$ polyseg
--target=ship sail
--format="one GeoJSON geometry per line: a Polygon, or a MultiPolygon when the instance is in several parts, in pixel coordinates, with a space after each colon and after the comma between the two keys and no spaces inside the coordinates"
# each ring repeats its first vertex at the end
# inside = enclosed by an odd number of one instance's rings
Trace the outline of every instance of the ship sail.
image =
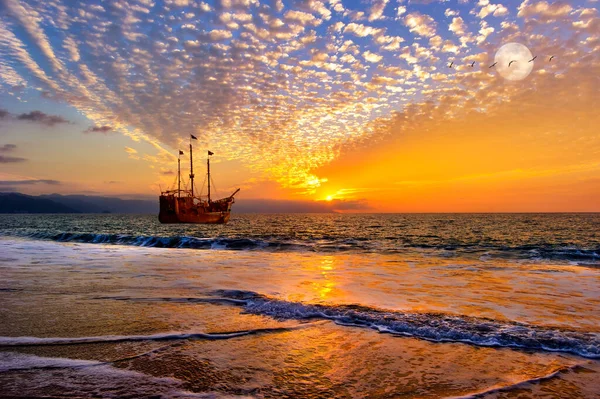
{"type": "Polygon", "coordinates": [[[187,223],[210,224],[223,224],[229,221],[232,206],[235,202],[234,196],[241,190],[238,187],[230,196],[212,201],[211,194],[210,157],[215,154],[208,150],[207,165],[208,194],[206,199],[196,196],[194,192],[193,152],[192,140],[198,140],[194,135],[190,135],[190,143],[189,147],[190,157],[190,190],[181,190],[181,155],[184,155],[183,151],[179,151],[178,162],[177,185],[177,190],[171,190],[163,191],[159,197],[160,210],[158,218],[161,223],[187,223]]]}

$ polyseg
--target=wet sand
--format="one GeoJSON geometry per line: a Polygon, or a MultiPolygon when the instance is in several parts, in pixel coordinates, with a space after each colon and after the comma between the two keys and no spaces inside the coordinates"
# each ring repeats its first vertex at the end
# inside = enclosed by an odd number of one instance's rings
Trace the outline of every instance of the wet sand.
{"type": "MultiPolygon", "coordinates": [[[[294,319],[247,313],[235,300],[197,301],[193,298],[207,298],[216,289],[249,289],[282,299],[316,303],[357,303],[384,308],[441,310],[445,301],[438,295],[454,293],[444,310],[450,313],[464,312],[470,295],[461,291],[476,283],[478,291],[505,284],[502,269],[485,281],[480,273],[465,286],[456,286],[464,277],[466,260],[427,260],[428,266],[464,275],[438,282],[446,291],[434,290],[422,284],[434,284],[418,266],[422,259],[400,259],[406,270],[385,258],[366,260],[350,256],[278,255],[213,251],[194,255],[181,251],[55,243],[0,240],[4,250],[0,264],[3,281],[0,293],[0,397],[151,397],[363,398],[440,398],[463,397],[509,398],[597,398],[600,391],[598,360],[567,353],[484,346],[453,342],[432,342],[419,338],[383,333],[365,326],[351,326],[320,318],[294,319]],[[372,278],[368,262],[379,262],[380,278],[372,278]],[[402,269],[411,280],[397,278],[402,269]]],[[[596,321],[593,308],[590,319],[573,322],[579,318],[567,309],[581,300],[583,311],[588,307],[585,297],[598,281],[594,271],[582,270],[589,278],[578,287],[582,296],[561,302],[520,305],[548,295],[541,290],[516,297],[512,305],[506,292],[496,292],[491,299],[473,301],[469,316],[507,318],[519,311],[521,320],[559,326],[571,323],[574,330],[587,331],[596,321]],[[546,316],[551,313],[564,314],[563,319],[546,316]]],[[[563,282],[555,281],[554,294],[565,295],[563,282]]],[[[528,279],[531,275],[513,274],[511,278],[528,279]]]]}

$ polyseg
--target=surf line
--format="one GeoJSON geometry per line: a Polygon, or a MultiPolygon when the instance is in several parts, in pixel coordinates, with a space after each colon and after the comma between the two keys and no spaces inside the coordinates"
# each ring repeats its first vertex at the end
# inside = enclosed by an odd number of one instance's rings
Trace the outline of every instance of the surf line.
{"type": "Polygon", "coordinates": [[[575,372],[579,370],[586,369],[584,365],[586,363],[578,363],[578,364],[563,366],[556,369],[547,374],[541,376],[528,379],[504,386],[490,388],[490,389],[466,395],[465,396],[449,397],[444,399],[476,399],[483,398],[488,395],[496,393],[505,393],[517,389],[523,388],[530,384],[534,384],[553,379],[564,373],[575,372]]]}
{"type": "Polygon", "coordinates": [[[252,291],[220,289],[210,293],[212,297],[137,297],[121,296],[95,297],[91,299],[107,299],[127,301],[191,303],[204,303],[240,306],[243,313],[268,316],[278,320],[323,321],[349,327],[369,328],[381,333],[397,336],[411,337],[437,343],[453,342],[482,347],[502,347],[506,348],[568,353],[587,358],[600,359],[600,338],[594,334],[574,331],[563,331],[547,327],[529,325],[516,322],[500,322],[492,319],[433,313],[407,313],[373,308],[357,305],[331,305],[291,302],[266,296],[252,291]]]}
{"type": "MultiPolygon", "coordinates": [[[[122,362],[134,360],[146,356],[163,351],[176,345],[176,343],[173,343],[161,346],[148,351],[136,354],[126,357],[107,361],[85,360],[81,360],[65,359],[68,360],[72,360],[70,365],[68,362],[60,362],[53,364],[52,363],[45,365],[21,367],[9,367],[4,369],[0,365],[0,371],[17,371],[40,370],[65,369],[66,368],[73,369],[77,369],[104,366],[110,366],[122,362]]],[[[62,358],[43,358],[41,359],[56,360],[65,360],[62,358]]]]}
{"type": "Polygon", "coordinates": [[[114,343],[148,341],[164,341],[187,340],[223,340],[252,335],[272,334],[292,331],[313,326],[321,323],[304,323],[296,326],[286,327],[262,328],[250,330],[244,330],[229,332],[205,333],[168,333],[148,335],[116,336],[104,336],[63,338],[55,337],[46,338],[38,337],[0,337],[0,347],[46,346],[82,345],[87,344],[114,343]]]}

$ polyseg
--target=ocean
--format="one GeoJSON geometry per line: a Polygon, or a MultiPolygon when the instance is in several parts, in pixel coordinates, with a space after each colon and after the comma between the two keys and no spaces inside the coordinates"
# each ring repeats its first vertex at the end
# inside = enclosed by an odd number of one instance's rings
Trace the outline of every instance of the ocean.
{"type": "Polygon", "coordinates": [[[600,214],[233,214],[228,225],[160,225],[155,215],[0,215],[0,397],[170,398],[600,398],[600,214]]]}

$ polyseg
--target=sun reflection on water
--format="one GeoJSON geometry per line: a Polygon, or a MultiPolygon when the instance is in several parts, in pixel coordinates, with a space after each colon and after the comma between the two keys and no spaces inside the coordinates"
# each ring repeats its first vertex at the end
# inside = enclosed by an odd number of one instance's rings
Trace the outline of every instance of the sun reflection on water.
{"type": "Polygon", "coordinates": [[[319,295],[322,300],[327,299],[331,294],[337,284],[334,280],[336,267],[335,266],[336,260],[334,256],[323,256],[320,262],[319,267],[321,271],[321,275],[325,281],[321,281],[313,283],[313,286],[319,295]]]}

